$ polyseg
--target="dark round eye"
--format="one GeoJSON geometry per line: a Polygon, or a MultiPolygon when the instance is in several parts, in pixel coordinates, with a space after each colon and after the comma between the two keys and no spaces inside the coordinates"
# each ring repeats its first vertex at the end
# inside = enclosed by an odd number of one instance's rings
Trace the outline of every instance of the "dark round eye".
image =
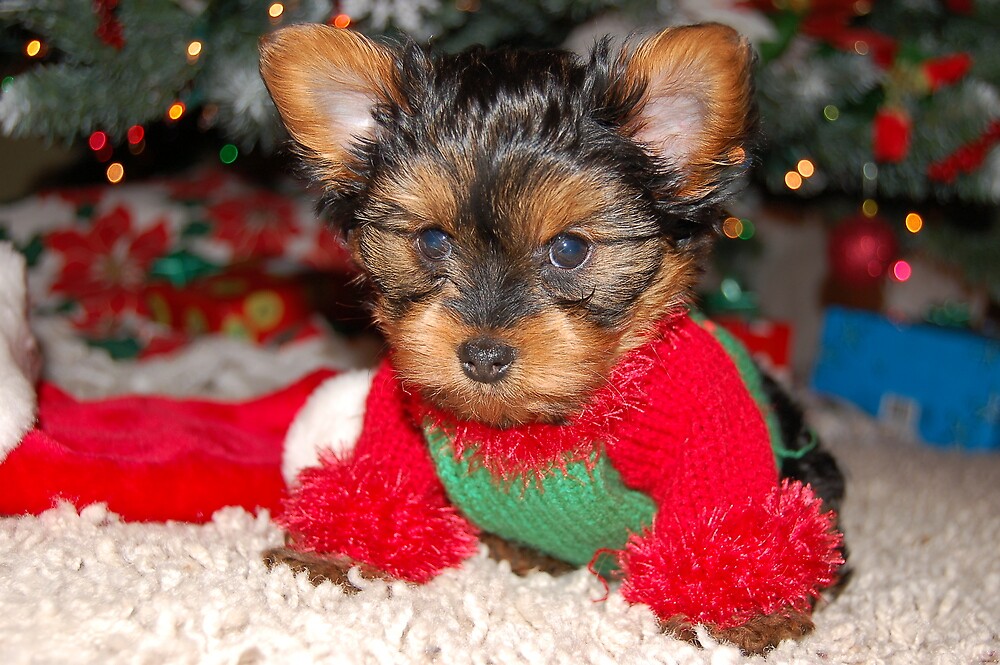
{"type": "Polygon", "coordinates": [[[588,258],[590,251],[590,245],[588,241],[577,235],[564,233],[556,236],[551,242],[549,248],[549,261],[556,267],[567,270],[579,267],[588,258]]]}
{"type": "Polygon", "coordinates": [[[431,228],[424,230],[418,233],[416,244],[419,251],[424,257],[432,261],[441,261],[448,258],[452,252],[452,244],[451,239],[447,233],[438,229],[431,228]]]}

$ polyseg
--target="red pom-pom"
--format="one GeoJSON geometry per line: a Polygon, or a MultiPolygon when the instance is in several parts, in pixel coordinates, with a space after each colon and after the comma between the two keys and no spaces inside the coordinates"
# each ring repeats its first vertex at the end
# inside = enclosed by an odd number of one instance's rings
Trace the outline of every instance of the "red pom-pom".
{"type": "Polygon", "coordinates": [[[742,625],[755,616],[772,614],[789,609],[807,609],[809,599],[834,582],[843,559],[839,550],[843,536],[833,527],[834,513],[821,513],[821,502],[808,487],[787,480],[761,501],[697,516],[693,519],[678,515],[662,515],[651,532],[631,538],[623,557],[624,580],[621,592],[629,602],[647,604],[661,620],[682,616],[691,621],[724,629],[742,625]]]}
{"type": "Polygon", "coordinates": [[[417,583],[425,583],[447,568],[456,566],[477,552],[478,533],[447,501],[439,489],[409,477],[407,469],[396,468],[372,457],[358,457],[346,461],[326,456],[319,466],[304,469],[276,522],[290,533],[297,550],[345,555],[359,562],[367,563],[396,578],[417,583]]]}
{"type": "Polygon", "coordinates": [[[906,157],[909,151],[912,131],[912,122],[907,112],[897,109],[888,109],[882,108],[876,114],[873,125],[873,143],[874,157],[877,161],[887,163],[901,162],[906,157]]]}

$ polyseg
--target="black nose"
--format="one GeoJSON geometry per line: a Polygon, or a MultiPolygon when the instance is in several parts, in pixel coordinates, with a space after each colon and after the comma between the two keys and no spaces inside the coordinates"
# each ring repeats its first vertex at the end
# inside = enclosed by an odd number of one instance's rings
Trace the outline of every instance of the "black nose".
{"type": "Polygon", "coordinates": [[[476,337],[461,344],[458,349],[458,356],[464,372],[469,378],[475,381],[489,384],[498,381],[504,377],[516,358],[516,349],[494,338],[486,337],[476,337]]]}

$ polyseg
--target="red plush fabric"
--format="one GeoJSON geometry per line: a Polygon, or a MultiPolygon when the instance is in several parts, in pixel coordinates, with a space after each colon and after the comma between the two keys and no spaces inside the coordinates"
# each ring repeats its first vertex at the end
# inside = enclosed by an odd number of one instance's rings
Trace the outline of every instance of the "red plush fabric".
{"type": "Polygon", "coordinates": [[[421,434],[404,410],[405,395],[389,363],[385,361],[375,376],[367,401],[362,433],[349,458],[323,457],[319,466],[302,470],[277,522],[291,534],[296,549],[349,556],[356,561],[370,564],[398,579],[419,583],[428,581],[447,568],[456,566],[477,552],[478,530],[459,514],[447,498],[421,434]]]}
{"type": "Polygon", "coordinates": [[[808,601],[836,579],[837,570],[844,563],[838,549],[843,537],[833,527],[833,513],[821,513],[821,501],[802,483],[786,481],[763,497],[748,497],[733,506],[705,508],[695,513],[660,512],[651,531],[631,539],[621,559],[623,572],[622,596],[630,602],[647,604],[663,621],[681,615],[693,623],[709,624],[724,629],[742,625],[755,616],[808,609],[808,601]]]}
{"type": "Polygon", "coordinates": [[[57,499],[66,499],[78,507],[105,501],[110,509],[128,520],[158,520],[206,521],[221,507],[235,505],[254,511],[259,508],[278,509],[285,488],[279,470],[285,431],[310,393],[333,372],[318,371],[275,393],[249,401],[228,403],[215,401],[132,396],[96,401],[80,401],[48,383],[40,387],[38,425],[0,466],[0,514],[39,513],[52,507],[57,499]]]}

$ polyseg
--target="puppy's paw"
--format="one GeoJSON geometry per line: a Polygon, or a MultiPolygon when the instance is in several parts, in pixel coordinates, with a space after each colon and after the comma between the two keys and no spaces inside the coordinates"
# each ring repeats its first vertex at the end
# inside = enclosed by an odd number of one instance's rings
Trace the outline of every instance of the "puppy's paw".
{"type": "Polygon", "coordinates": [[[391,580],[391,577],[369,565],[357,562],[348,557],[334,554],[326,555],[298,551],[286,546],[265,550],[262,554],[262,559],[269,570],[280,564],[287,565],[296,574],[305,572],[313,586],[328,580],[341,587],[350,595],[362,590],[350,579],[349,572],[356,567],[362,579],[374,579],[391,580]]]}
{"type": "MultiPolygon", "coordinates": [[[[723,629],[716,626],[706,626],[708,633],[715,640],[732,644],[748,655],[762,655],[774,648],[781,642],[787,639],[799,639],[813,630],[814,626],[809,613],[791,609],[787,609],[772,614],[756,616],[743,625],[723,629]]],[[[664,632],[686,641],[700,645],[694,625],[686,617],[677,616],[659,623],[664,632]]]]}

